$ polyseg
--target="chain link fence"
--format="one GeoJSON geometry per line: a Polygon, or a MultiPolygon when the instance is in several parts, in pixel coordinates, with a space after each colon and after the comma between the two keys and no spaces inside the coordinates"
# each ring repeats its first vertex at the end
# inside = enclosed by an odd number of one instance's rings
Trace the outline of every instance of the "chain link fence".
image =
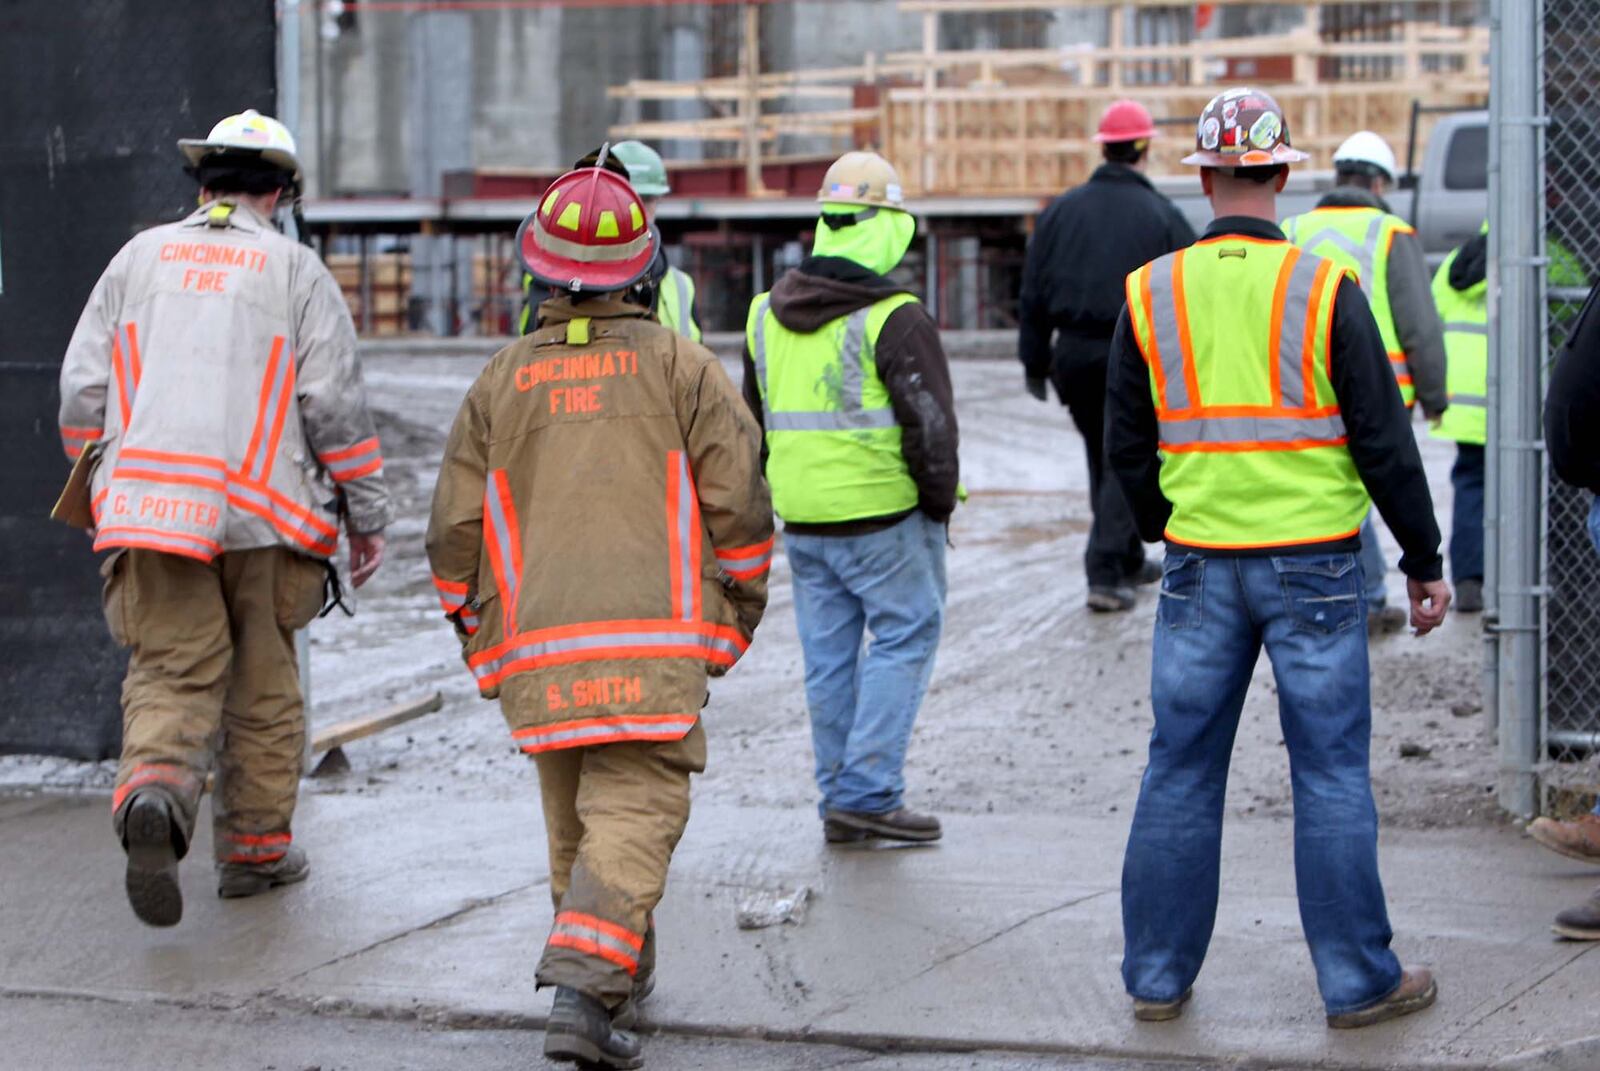
{"type": "MultiPolygon", "coordinates": [[[[1547,362],[1566,341],[1591,283],[1600,277],[1600,4],[1592,0],[1543,0],[1542,101],[1546,121],[1544,165],[1546,296],[1543,354],[1547,362]]],[[[1584,803],[1600,780],[1596,757],[1600,750],[1600,561],[1585,529],[1592,495],[1563,484],[1548,473],[1545,520],[1544,741],[1547,758],[1557,760],[1545,775],[1547,807],[1559,811],[1584,803]]]]}

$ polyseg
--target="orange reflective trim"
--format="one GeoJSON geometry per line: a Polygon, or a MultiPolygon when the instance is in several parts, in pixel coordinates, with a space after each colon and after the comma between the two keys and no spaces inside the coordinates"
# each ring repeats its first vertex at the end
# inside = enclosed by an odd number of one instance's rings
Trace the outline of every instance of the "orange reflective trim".
{"type": "Polygon", "coordinates": [[[767,555],[775,546],[775,535],[760,543],[744,547],[728,549],[720,549],[716,551],[718,558],[737,559],[744,559],[761,557],[767,555]]]}
{"type": "Polygon", "coordinates": [[[205,537],[185,532],[153,528],[144,526],[114,525],[101,528],[98,534],[114,538],[119,534],[146,535],[191,543],[220,554],[224,548],[216,541],[205,537]]]}
{"type": "Polygon", "coordinates": [[[1413,377],[1408,374],[1406,375],[1397,375],[1397,383],[1402,386],[1413,386],[1414,384],[1413,377]]]}
{"type": "MultiPolygon", "coordinates": [[[[257,477],[264,482],[269,479],[276,459],[288,411],[289,403],[294,394],[296,371],[293,352],[283,356],[284,369],[281,382],[275,385],[277,405],[270,418],[270,434],[263,461],[257,477]]],[[[282,336],[275,336],[273,342],[275,357],[282,351],[285,341],[282,336]]]]}
{"type": "Polygon", "coordinates": [[[1284,258],[1275,284],[1270,327],[1269,352],[1270,397],[1277,403],[1282,397],[1281,372],[1281,342],[1282,326],[1290,277],[1302,253],[1296,246],[1284,258]]]}
{"type": "Polygon", "coordinates": [[[494,672],[481,677],[478,682],[481,690],[498,684],[506,678],[526,671],[591,661],[665,659],[676,658],[695,659],[731,667],[737,660],[732,655],[696,642],[669,645],[591,647],[573,650],[538,654],[507,661],[494,672]]]}
{"type": "Polygon", "coordinates": [[[266,431],[266,416],[277,375],[277,366],[281,353],[283,339],[275,335],[258,398],[257,416],[244,458],[241,473],[247,477],[251,475],[254,461],[266,431]]]}
{"type": "Polygon", "coordinates": [[[1163,413],[1160,418],[1161,423],[1175,423],[1216,418],[1239,417],[1275,417],[1306,418],[1336,416],[1340,411],[1337,406],[1327,406],[1312,410],[1278,405],[1218,405],[1193,409],[1163,413]]]}
{"type": "Polygon", "coordinates": [[[112,343],[113,377],[116,382],[122,427],[125,432],[131,422],[131,390],[127,382],[128,371],[120,341],[120,332],[114,334],[112,343]]]}
{"type": "Polygon", "coordinates": [[[563,911],[558,913],[554,921],[556,925],[568,924],[591,928],[631,947],[636,951],[642,951],[644,940],[643,936],[634,933],[626,928],[598,917],[575,911],[563,911]]]}
{"type": "Polygon", "coordinates": [[[1168,530],[1163,537],[1176,546],[1187,546],[1205,549],[1236,550],[1261,549],[1278,547],[1307,546],[1338,542],[1358,537],[1360,529],[1358,528],[1342,534],[1314,539],[1300,539],[1284,542],[1246,543],[1215,543],[1192,540],[1180,540],[1173,537],[1168,530]]]}
{"type": "Polygon", "coordinates": [[[379,449],[379,440],[375,436],[359,442],[347,448],[319,455],[320,460],[327,465],[362,455],[379,449]]]}
{"type": "Polygon", "coordinates": [[[469,659],[469,665],[478,665],[512,649],[526,644],[554,640],[646,632],[679,634],[688,642],[694,639],[719,639],[732,643],[742,651],[748,648],[748,642],[735,629],[706,622],[686,622],[668,619],[626,619],[568,625],[528,631],[505,639],[494,647],[478,653],[469,659]]]}
{"type": "Polygon", "coordinates": [[[104,501],[109,493],[109,487],[102,489],[93,499],[91,505],[91,511],[97,523],[102,511],[104,501]]]}
{"type": "Polygon", "coordinates": [[[224,480],[184,474],[178,474],[142,468],[134,464],[119,464],[113,473],[113,480],[139,480],[156,483],[190,486],[223,493],[227,492],[228,488],[224,480]]]}
{"type": "MultiPolygon", "coordinates": [[[[338,530],[267,485],[244,477],[240,482],[251,490],[263,494],[270,499],[275,506],[282,509],[291,517],[310,527],[319,535],[336,542],[338,538],[338,530]]],[[[239,473],[229,474],[235,478],[243,476],[239,473]]]]}
{"type": "Polygon", "coordinates": [[[1298,451],[1326,447],[1347,445],[1348,439],[1342,436],[1333,439],[1321,440],[1214,442],[1203,442],[1180,444],[1159,443],[1159,448],[1166,453],[1229,453],[1298,451]]]}
{"type": "MultiPolygon", "coordinates": [[[[1340,268],[1335,270],[1335,276],[1332,283],[1333,291],[1328,300],[1328,311],[1324,328],[1324,371],[1331,387],[1332,379],[1332,371],[1334,311],[1337,299],[1338,288],[1349,273],[1344,269],[1340,268]]],[[[1349,276],[1355,281],[1360,282],[1353,276],[1349,276]]]]}
{"type": "Polygon", "coordinates": [[[490,472],[486,486],[484,515],[488,537],[485,541],[501,599],[505,635],[515,634],[522,565],[520,528],[506,473],[502,468],[490,472]]]}
{"type": "Polygon", "coordinates": [[[170,786],[185,794],[194,792],[200,780],[186,767],[173,764],[143,764],[132,768],[126,781],[114,790],[112,801],[112,812],[119,810],[128,795],[146,784],[157,783],[170,786]]]}
{"type": "Polygon", "coordinates": [[[749,581],[769,573],[771,568],[770,562],[762,565],[746,568],[730,569],[725,567],[724,570],[729,577],[737,581],[749,581]]]}
{"type": "Polygon", "coordinates": [[[363,477],[382,470],[384,461],[380,458],[372,461],[355,469],[347,471],[330,472],[336,482],[343,483],[363,477]]]}
{"type": "Polygon", "coordinates": [[[683,571],[679,566],[683,551],[682,540],[680,534],[678,452],[668,452],[666,463],[665,504],[665,519],[668,541],[669,579],[669,604],[674,615],[684,601],[684,582],[683,571]]]}
{"type": "Polygon", "coordinates": [[[1187,393],[1189,408],[1203,408],[1203,402],[1199,388],[1188,319],[1187,300],[1184,288],[1183,267],[1185,251],[1178,251],[1173,259],[1172,269],[1175,309],[1178,329],[1183,372],[1187,393]]]}
{"type": "Polygon", "coordinates": [[[103,431],[99,428],[90,428],[62,426],[59,431],[64,438],[88,441],[95,441],[102,437],[103,431]]]}
{"type": "MultiPolygon", "coordinates": [[[[1315,409],[1319,401],[1315,377],[1315,354],[1317,315],[1329,272],[1333,269],[1333,261],[1323,259],[1319,265],[1312,285],[1306,317],[1306,325],[1303,343],[1302,368],[1304,392],[1304,408],[1315,409]]],[[[1327,321],[1331,328],[1332,317],[1331,311],[1327,321]]]]}
{"type": "Polygon", "coordinates": [[[166,462],[212,468],[225,473],[226,465],[221,459],[200,455],[166,452],[126,446],[119,454],[119,460],[142,460],[166,462]]]}
{"type": "Polygon", "coordinates": [[[142,378],[142,361],[137,336],[136,324],[130,321],[126,326],[129,353],[133,375],[133,386],[136,390],[142,378]]]}
{"type": "Polygon", "coordinates": [[[129,535],[108,536],[103,534],[98,534],[93,548],[96,552],[113,548],[126,548],[143,549],[190,558],[205,563],[211,562],[217,555],[196,547],[159,541],[154,538],[129,535]]]}
{"type": "Polygon", "coordinates": [[[292,842],[292,834],[288,832],[256,835],[224,833],[221,838],[231,843],[250,846],[267,846],[286,845],[292,842]]]}
{"type": "Polygon", "coordinates": [[[1149,350],[1145,351],[1141,343],[1141,349],[1154,377],[1159,407],[1164,410],[1168,405],[1166,380],[1163,365],[1160,358],[1159,343],[1154,326],[1155,319],[1151,283],[1152,268],[1147,265],[1139,270],[1139,296],[1140,304],[1149,332],[1149,350]]]}
{"type": "Polygon", "coordinates": [[[636,973],[638,966],[637,962],[619,951],[592,941],[569,934],[552,933],[546,942],[551,946],[569,948],[613,963],[625,969],[631,976],[636,973]]]}

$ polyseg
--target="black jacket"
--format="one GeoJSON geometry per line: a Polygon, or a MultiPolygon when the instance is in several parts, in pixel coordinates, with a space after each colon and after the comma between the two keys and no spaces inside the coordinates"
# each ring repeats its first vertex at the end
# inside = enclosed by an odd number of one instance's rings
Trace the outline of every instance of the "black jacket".
{"type": "Polygon", "coordinates": [[[1591,290],[1572,333],[1558,352],[1550,382],[1544,410],[1546,444],[1553,469],[1563,482],[1600,493],[1600,284],[1591,290]]]}
{"type": "MultiPolygon", "coordinates": [[[[948,363],[935,323],[921,304],[911,303],[894,310],[882,326],[874,351],[876,369],[888,392],[897,423],[903,428],[902,451],[910,474],[919,489],[919,508],[938,522],[946,522],[955,509],[959,479],[958,430],[948,363]]],[[[913,291],[850,260],[836,257],[811,257],[780,278],[770,293],[770,308],[780,323],[792,331],[807,333],[892,295],[913,291]]],[[[785,524],[788,530],[817,534],[855,534],[888,526],[906,517],[906,513],[833,525],[785,524]]],[[[745,346],[743,394],[757,420],[765,424],[753,358],[745,346]]]]}
{"type": "Polygon", "coordinates": [[[1086,183],[1055,198],[1039,217],[1028,245],[1019,303],[1019,356],[1029,377],[1045,378],[1053,363],[1052,333],[1061,333],[1055,347],[1064,359],[1104,360],[1123,300],[1124,277],[1149,261],[1193,243],[1195,235],[1181,212],[1135,168],[1109,162],[1100,166],[1086,183]]]}
{"type": "MultiPolygon", "coordinates": [[[[1401,569],[1408,577],[1425,581],[1443,578],[1440,539],[1431,496],[1415,438],[1371,310],[1358,285],[1347,277],[1336,292],[1332,336],[1331,377],[1355,466],[1376,507],[1402,547],[1401,569]]],[[[1124,310],[1116,326],[1108,378],[1106,441],[1110,462],[1134,511],[1141,536],[1147,541],[1162,539],[1172,508],[1159,486],[1158,428],[1150,377],[1124,310]]],[[[1358,548],[1357,538],[1341,542],[1235,551],[1181,546],[1182,551],[1214,556],[1352,552],[1358,548]]],[[[1224,217],[1213,222],[1205,238],[1233,234],[1263,239],[1284,239],[1274,224],[1250,217],[1224,217]]]]}

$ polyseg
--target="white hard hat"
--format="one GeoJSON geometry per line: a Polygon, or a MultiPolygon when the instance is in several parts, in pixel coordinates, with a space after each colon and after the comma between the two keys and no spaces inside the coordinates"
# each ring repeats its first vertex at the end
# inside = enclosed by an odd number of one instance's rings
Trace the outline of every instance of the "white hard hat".
{"type": "Polygon", "coordinates": [[[1340,145],[1332,158],[1336,169],[1342,164],[1364,164],[1381,171],[1392,182],[1396,179],[1397,169],[1395,154],[1387,142],[1377,133],[1363,130],[1353,134],[1340,145]]]}
{"type": "Polygon", "coordinates": [[[297,183],[303,178],[294,140],[288,129],[279,121],[251,109],[227,117],[216,123],[206,139],[180,139],[177,146],[192,166],[198,166],[206,155],[224,152],[249,152],[258,154],[266,162],[291,173],[297,183]]]}

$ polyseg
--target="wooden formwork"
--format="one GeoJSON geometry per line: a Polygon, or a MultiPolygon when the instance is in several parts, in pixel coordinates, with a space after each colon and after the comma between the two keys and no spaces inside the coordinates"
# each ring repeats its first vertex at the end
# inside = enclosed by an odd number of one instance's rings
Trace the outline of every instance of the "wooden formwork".
{"type": "MultiPolygon", "coordinates": [[[[900,0],[900,9],[922,16],[922,49],[866,55],[861,66],[771,73],[756,69],[755,8],[749,9],[742,76],[681,83],[637,82],[611,90],[612,97],[636,102],[699,99],[739,114],[664,122],[635,122],[613,128],[614,136],[740,142],[747,167],[756,168],[760,154],[791,136],[831,136],[834,148],[866,147],[881,150],[898,168],[909,195],[1045,196],[1084,179],[1100,159],[1091,137],[1102,110],[1119,97],[1144,102],[1169,136],[1157,141],[1151,168],[1156,173],[1174,172],[1193,139],[1193,123],[1211,96],[1229,84],[1250,83],[1270,91],[1284,107],[1295,145],[1312,153],[1316,166],[1328,167],[1334,147],[1356,129],[1374,129],[1404,153],[1414,101],[1433,107],[1482,107],[1488,96],[1488,28],[1439,22],[1454,6],[1447,0],[1408,4],[1325,0],[1339,18],[1323,19],[1324,4],[1306,3],[1301,28],[1289,33],[1236,37],[1202,36],[1192,25],[1199,7],[1124,0],[900,0]],[[1073,47],[949,50],[940,48],[939,16],[1058,8],[1101,9],[1105,40],[1073,47]],[[1131,17],[1148,32],[1151,7],[1170,22],[1174,43],[1139,43],[1131,17]],[[1435,22],[1421,21],[1422,10],[1432,10],[1435,22]]],[[[1245,8],[1257,0],[1222,0],[1222,6],[1245,8]]]]}

